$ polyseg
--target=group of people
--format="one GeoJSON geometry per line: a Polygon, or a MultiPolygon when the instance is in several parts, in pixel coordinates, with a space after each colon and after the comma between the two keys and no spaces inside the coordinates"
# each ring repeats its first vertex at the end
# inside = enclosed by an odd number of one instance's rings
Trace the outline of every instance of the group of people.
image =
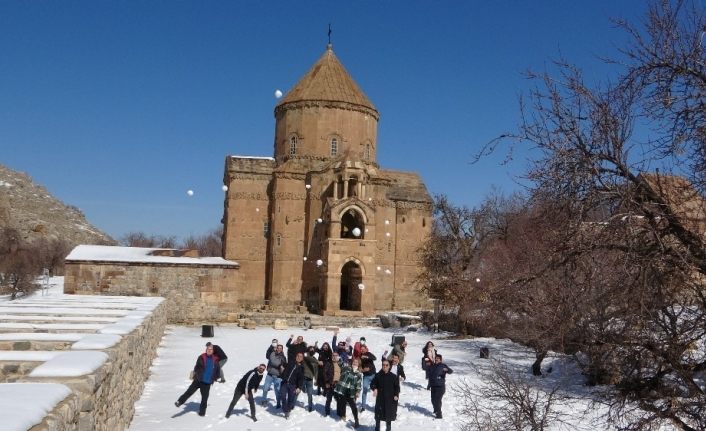
{"type": "MultiPolygon", "coordinates": [[[[265,352],[266,363],[262,363],[247,372],[238,382],[225,416],[229,418],[234,407],[242,396],[248,401],[252,420],[257,422],[254,395],[263,379],[261,406],[268,406],[268,391],[274,388],[276,408],[282,410],[285,418],[289,418],[299,394],[304,391],[307,396],[307,408],[309,412],[313,411],[314,386],[317,394],[325,396],[324,415],[330,416],[332,400],[336,400],[336,414],[340,420],[346,421],[346,411],[349,406],[355,423],[354,428],[359,428],[359,412],[356,402],[360,396],[360,413],[368,409],[367,398],[369,391],[375,396],[374,414],[377,431],[384,421],[387,431],[391,430],[391,422],[396,419],[401,384],[406,378],[403,365],[407,344],[404,340],[394,345],[390,354],[387,350],[381,355],[379,371],[376,366],[377,356],[371,352],[364,336],[353,344],[350,338],[339,341],[336,329],[331,344],[324,342],[319,348],[318,341],[309,346],[301,336],[291,336],[284,346],[275,338],[265,352]]],[[[205,416],[210,387],[216,381],[225,382],[222,369],[228,358],[220,347],[209,342],[204,353],[199,355],[191,375],[192,383],[174,404],[179,407],[199,389],[201,394],[199,415],[205,416]]],[[[422,367],[426,372],[435,418],[442,418],[442,400],[445,390],[445,376],[453,372],[445,363],[430,340],[423,348],[422,367]]]]}

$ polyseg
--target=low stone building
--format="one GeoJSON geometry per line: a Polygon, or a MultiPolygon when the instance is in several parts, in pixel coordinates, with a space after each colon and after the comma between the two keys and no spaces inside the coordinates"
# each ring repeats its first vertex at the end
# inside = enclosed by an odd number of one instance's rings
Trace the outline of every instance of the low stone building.
{"type": "Polygon", "coordinates": [[[64,292],[70,294],[92,294],[138,296],[160,296],[166,299],[169,323],[234,320],[238,317],[227,314],[248,305],[263,303],[264,295],[254,289],[249,289],[238,275],[238,264],[218,257],[201,257],[193,250],[184,250],[107,246],[79,245],[65,258],[65,271],[64,292]]]}
{"type": "Polygon", "coordinates": [[[349,75],[329,45],[323,55],[275,107],[274,157],[226,157],[224,183],[228,187],[224,210],[224,258],[240,262],[239,276],[274,308],[286,309],[303,304],[311,311],[327,314],[370,314],[378,310],[409,309],[427,305],[414,283],[419,270],[417,251],[430,231],[432,202],[418,174],[382,169],[377,162],[378,143],[377,136],[378,111],[349,75]]]}

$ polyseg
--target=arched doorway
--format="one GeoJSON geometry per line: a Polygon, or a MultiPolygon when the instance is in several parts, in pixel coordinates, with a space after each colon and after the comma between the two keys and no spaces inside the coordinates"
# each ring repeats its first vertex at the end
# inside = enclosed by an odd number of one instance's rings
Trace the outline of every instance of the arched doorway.
{"type": "Polygon", "coordinates": [[[340,310],[359,311],[361,310],[361,294],[362,292],[358,285],[362,283],[362,271],[359,265],[353,261],[348,261],[343,267],[341,271],[340,302],[340,310]]]}
{"type": "Polygon", "coordinates": [[[341,228],[340,237],[344,239],[364,239],[365,229],[365,222],[361,213],[354,209],[350,208],[344,212],[344,213],[341,217],[341,228]]]}

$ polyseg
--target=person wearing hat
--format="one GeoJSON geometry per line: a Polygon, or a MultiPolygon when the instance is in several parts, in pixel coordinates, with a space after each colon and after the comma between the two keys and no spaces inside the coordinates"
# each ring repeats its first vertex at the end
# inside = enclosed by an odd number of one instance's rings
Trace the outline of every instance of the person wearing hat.
{"type": "Polygon", "coordinates": [[[260,364],[260,365],[249,371],[242,377],[236,386],[232,400],[226,412],[225,417],[230,418],[232,410],[241,397],[244,396],[248,400],[251,413],[251,419],[256,422],[257,420],[255,413],[255,406],[253,392],[256,391],[266,370],[266,364],[260,364]]]}

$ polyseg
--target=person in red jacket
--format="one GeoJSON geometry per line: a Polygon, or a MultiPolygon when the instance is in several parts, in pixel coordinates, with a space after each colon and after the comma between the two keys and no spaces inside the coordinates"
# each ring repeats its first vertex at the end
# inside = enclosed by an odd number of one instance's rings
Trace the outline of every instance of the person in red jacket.
{"type": "Polygon", "coordinates": [[[205,416],[208,399],[211,385],[216,381],[220,374],[219,359],[214,353],[214,349],[212,343],[207,343],[205,353],[198,356],[193,371],[193,379],[191,384],[188,388],[178,399],[175,403],[175,406],[179,407],[199,389],[201,396],[201,401],[199,411],[199,416],[205,416]]]}

